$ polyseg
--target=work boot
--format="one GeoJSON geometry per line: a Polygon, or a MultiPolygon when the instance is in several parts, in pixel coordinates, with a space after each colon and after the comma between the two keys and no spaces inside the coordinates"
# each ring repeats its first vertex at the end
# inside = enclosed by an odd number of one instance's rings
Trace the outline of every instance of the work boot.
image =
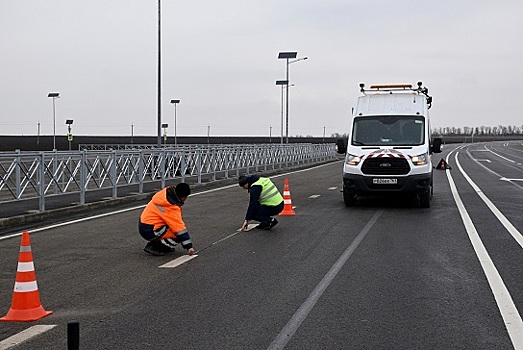
{"type": "Polygon", "coordinates": [[[148,242],[143,249],[145,252],[151,255],[157,256],[161,256],[165,255],[165,252],[160,251],[153,242],[148,242]]]}
{"type": "Polygon", "coordinates": [[[268,223],[267,227],[265,227],[265,230],[269,230],[271,229],[278,224],[278,222],[275,218],[271,218],[273,219],[268,223]]]}
{"type": "Polygon", "coordinates": [[[270,222],[260,222],[260,224],[259,224],[254,228],[259,229],[266,229],[270,226],[270,222]]]}

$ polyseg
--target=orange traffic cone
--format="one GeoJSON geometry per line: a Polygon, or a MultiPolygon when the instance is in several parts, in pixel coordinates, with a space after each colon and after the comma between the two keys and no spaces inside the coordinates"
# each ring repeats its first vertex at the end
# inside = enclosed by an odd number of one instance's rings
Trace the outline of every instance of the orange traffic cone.
{"type": "Polygon", "coordinates": [[[295,214],[294,210],[293,210],[289,186],[287,177],[284,181],[284,190],[283,195],[284,203],[284,207],[283,211],[278,215],[282,216],[294,216],[295,214]]]}
{"type": "Polygon", "coordinates": [[[22,235],[17,271],[12,301],[12,305],[6,316],[0,318],[0,321],[34,321],[44,317],[52,313],[52,311],[47,311],[41,306],[39,296],[30,243],[29,234],[26,230],[22,235]]]}

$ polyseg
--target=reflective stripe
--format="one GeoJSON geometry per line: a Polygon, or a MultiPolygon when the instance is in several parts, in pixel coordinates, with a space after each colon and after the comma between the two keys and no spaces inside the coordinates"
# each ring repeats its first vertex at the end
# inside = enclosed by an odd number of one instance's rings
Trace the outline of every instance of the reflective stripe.
{"type": "Polygon", "coordinates": [[[186,229],[184,229],[176,233],[176,236],[182,235],[183,234],[188,233],[188,230],[186,229]]]}
{"type": "Polygon", "coordinates": [[[187,239],[189,240],[182,241],[182,245],[185,246],[189,244],[193,244],[192,243],[191,239],[187,239]]]}
{"type": "Polygon", "coordinates": [[[14,291],[17,292],[29,292],[36,291],[38,290],[36,281],[31,281],[33,282],[15,282],[14,291]]]}
{"type": "Polygon", "coordinates": [[[20,252],[31,252],[31,246],[20,246],[20,252]]]}
{"type": "Polygon", "coordinates": [[[34,263],[32,262],[20,262],[18,263],[17,272],[27,272],[34,271],[34,263]]]}
{"type": "Polygon", "coordinates": [[[292,203],[291,199],[284,199],[284,204],[292,204],[292,203]]]}
{"type": "Polygon", "coordinates": [[[163,206],[155,205],[158,210],[162,213],[164,214],[166,213],[165,208],[161,207],[163,206]]]}

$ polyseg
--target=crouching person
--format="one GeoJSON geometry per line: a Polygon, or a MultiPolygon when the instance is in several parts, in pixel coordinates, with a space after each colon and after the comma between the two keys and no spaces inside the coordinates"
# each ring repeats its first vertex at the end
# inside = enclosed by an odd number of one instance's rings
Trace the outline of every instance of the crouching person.
{"type": "Polygon", "coordinates": [[[185,183],[179,183],[176,187],[172,186],[167,187],[158,192],[154,195],[141,214],[139,221],[139,233],[148,242],[143,249],[147,253],[153,255],[160,256],[173,251],[179,242],[185,250],[186,249],[189,255],[193,255],[195,251],[185,224],[182,218],[182,207],[187,198],[190,194],[190,187],[185,183]]]}
{"type": "Polygon", "coordinates": [[[240,229],[242,231],[247,230],[250,220],[255,220],[261,222],[255,227],[258,229],[262,229],[269,230],[279,223],[273,216],[278,215],[284,209],[284,201],[278,189],[270,179],[253,174],[249,176],[244,175],[240,176],[238,182],[241,188],[248,190],[250,199],[249,200],[249,205],[245,217],[245,219],[240,229]]]}

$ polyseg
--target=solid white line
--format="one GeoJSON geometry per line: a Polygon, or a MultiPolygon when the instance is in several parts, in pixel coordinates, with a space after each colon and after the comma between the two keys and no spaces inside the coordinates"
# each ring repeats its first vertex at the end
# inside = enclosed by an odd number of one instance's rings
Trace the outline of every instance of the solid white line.
{"type": "Polygon", "coordinates": [[[502,156],[489,149],[487,149],[486,144],[484,147],[491,153],[507,161],[514,163],[516,163],[515,161],[502,156]]]}
{"type": "Polygon", "coordinates": [[[523,350],[523,322],[513,301],[508,290],[482,242],[476,229],[460,197],[450,171],[446,170],[446,172],[453,196],[457,206],[466,230],[484,272],[501,314],[506,328],[515,350],[523,350]]]}
{"type": "MultiPolygon", "coordinates": [[[[146,204],[130,208],[118,210],[111,212],[74,220],[64,222],[30,230],[27,230],[27,232],[32,233],[43,231],[76,223],[82,222],[99,218],[113,215],[144,208],[146,204]]],[[[284,176],[291,174],[313,170],[319,168],[330,165],[337,162],[330,163],[324,164],[309,168],[272,176],[269,178],[274,178],[284,176]]],[[[234,184],[191,194],[191,197],[204,194],[231,188],[239,186],[236,184],[234,184]]],[[[20,236],[23,234],[21,233],[12,234],[0,237],[0,241],[3,240],[20,236]]]]}
{"type": "Polygon", "coordinates": [[[491,211],[518,243],[523,249],[523,236],[511,223],[501,212],[489,199],[483,192],[472,180],[463,169],[457,157],[459,153],[458,151],[455,156],[455,160],[457,165],[459,169],[462,174],[478,195],[488,207],[491,211]]]}
{"type": "Polygon", "coordinates": [[[57,326],[55,325],[35,325],[23,331],[1,341],[0,342],[0,350],[6,350],[18,345],[28,340],[33,337],[43,333],[57,326]]]}
{"type": "Polygon", "coordinates": [[[499,179],[502,181],[506,181],[508,182],[515,181],[523,181],[523,179],[509,178],[508,178],[503,177],[499,179]]]}
{"type": "Polygon", "coordinates": [[[193,254],[195,255],[184,255],[178,258],[159,266],[161,268],[174,268],[187,262],[197,257],[199,255],[193,254]]]}
{"type": "Polygon", "coordinates": [[[383,210],[379,210],[374,215],[367,223],[357,236],[327,273],[305,301],[295,313],[283,328],[267,349],[270,350],[276,350],[283,349],[293,336],[301,324],[303,322],[324,292],[342,268],[346,262],[382,214],[383,210]]]}

